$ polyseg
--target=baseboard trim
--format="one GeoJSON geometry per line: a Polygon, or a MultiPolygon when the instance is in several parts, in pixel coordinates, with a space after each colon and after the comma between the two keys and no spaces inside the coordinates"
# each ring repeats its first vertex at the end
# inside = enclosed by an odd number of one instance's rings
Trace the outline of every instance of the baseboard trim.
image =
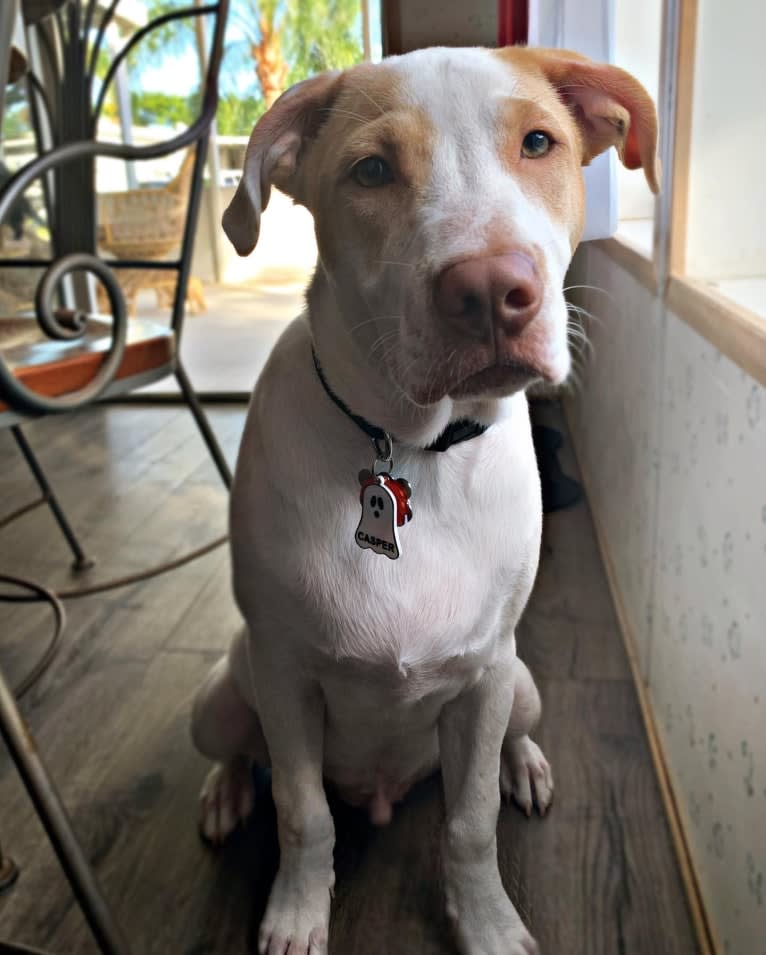
{"type": "Polygon", "coordinates": [[[705,906],[698,876],[691,852],[684,815],[675,791],[665,750],[659,733],[647,687],[642,677],[638,660],[637,641],[623,597],[604,526],[598,511],[597,500],[587,466],[578,448],[569,407],[566,400],[562,402],[572,444],[592,516],[595,532],[639,702],[643,722],[668,822],[701,955],[723,955],[723,950],[717,939],[705,906]]]}

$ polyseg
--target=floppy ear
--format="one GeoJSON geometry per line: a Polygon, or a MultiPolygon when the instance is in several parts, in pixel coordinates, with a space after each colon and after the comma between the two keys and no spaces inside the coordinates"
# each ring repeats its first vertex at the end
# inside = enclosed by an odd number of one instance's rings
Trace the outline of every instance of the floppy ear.
{"type": "Polygon", "coordinates": [[[643,168],[647,182],[654,193],[659,191],[660,170],[657,155],[657,116],[654,104],[643,86],[632,75],[617,67],[596,62],[572,51],[530,48],[527,52],[532,55],[549,82],[556,88],[560,97],[570,108],[581,130],[584,145],[583,164],[588,164],[591,159],[611,146],[615,146],[622,162],[629,169],[643,168]]]}
{"type": "Polygon", "coordinates": [[[255,248],[259,234],[261,213],[267,206],[272,185],[277,186],[295,198],[294,182],[302,148],[307,140],[316,134],[326,115],[320,111],[329,105],[337,90],[340,72],[334,71],[321,74],[299,83],[287,90],[261,118],[254,128],[247,145],[243,173],[234,196],[223,215],[223,228],[239,255],[246,256],[255,248]]]}

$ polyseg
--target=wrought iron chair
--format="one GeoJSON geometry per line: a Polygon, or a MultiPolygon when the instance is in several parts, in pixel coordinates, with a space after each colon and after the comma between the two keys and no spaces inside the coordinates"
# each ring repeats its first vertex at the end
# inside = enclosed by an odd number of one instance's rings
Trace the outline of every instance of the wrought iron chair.
{"type": "Polygon", "coordinates": [[[121,395],[173,374],[226,487],[231,485],[231,472],[179,356],[194,236],[198,220],[205,157],[217,100],[217,85],[228,0],[180,9],[164,14],[137,30],[111,62],[93,107],[93,92],[97,82],[94,71],[105,33],[117,13],[120,0],[112,0],[103,13],[95,0],[21,0],[28,28],[35,26],[40,54],[40,77],[33,68],[26,75],[40,156],[20,169],[0,191],[0,224],[33,180],[42,181],[51,235],[51,257],[0,258],[1,269],[45,269],[35,293],[35,315],[0,319],[0,426],[9,426],[72,550],[76,570],[91,566],[20,426],[25,419],[73,410],[100,398],[121,395]],[[182,18],[208,16],[216,19],[200,112],[192,127],[164,142],[141,147],[95,141],[95,133],[108,90],[127,54],[154,28],[182,18]],[[178,257],[163,260],[153,256],[109,259],[99,255],[98,204],[94,181],[96,156],[132,160],[158,158],[188,147],[194,159],[178,257]],[[128,321],[123,290],[115,279],[114,269],[133,275],[138,270],[161,270],[177,276],[170,323],[128,321]],[[55,300],[63,279],[78,270],[94,273],[110,300],[111,316],[93,314],[78,304],[56,308],[55,300]],[[35,19],[55,6],[55,11],[40,23],[35,19]],[[56,144],[45,150],[46,139],[56,144]]]}
{"type": "MultiPolygon", "coordinates": [[[[198,216],[204,160],[217,101],[217,78],[221,60],[228,0],[221,0],[177,10],[160,17],[138,30],[115,57],[93,108],[94,69],[106,29],[116,12],[120,0],[21,0],[28,29],[46,15],[48,20],[38,26],[44,76],[27,73],[40,155],[17,172],[0,191],[0,224],[33,180],[42,179],[51,232],[51,257],[0,258],[0,267],[45,270],[35,292],[35,316],[0,319],[0,426],[9,426],[74,554],[76,568],[89,563],[22,431],[21,423],[31,418],[74,410],[105,396],[118,395],[173,373],[227,488],[231,481],[230,471],[178,355],[194,233],[198,216]],[[183,17],[212,16],[215,22],[200,114],[191,127],[163,143],[141,147],[96,142],[95,131],[107,87],[129,51],[153,28],[183,17]],[[159,157],[189,147],[195,155],[180,254],[170,261],[122,259],[106,261],[98,255],[94,161],[97,155],[132,160],[159,157]],[[167,269],[178,274],[170,324],[128,322],[124,297],[112,269],[167,269]],[[106,291],[112,315],[94,315],[76,299],[63,308],[57,294],[62,280],[76,271],[93,272],[106,291]],[[53,144],[46,149],[45,130],[53,131],[53,144]]],[[[0,730],[101,951],[113,955],[129,952],[129,944],[113,919],[51,779],[0,669],[0,730]]],[[[0,120],[10,55],[16,2],[0,2],[0,120]]],[[[13,868],[0,850],[0,878],[13,878],[13,868]]],[[[48,591],[57,617],[57,629],[63,626],[63,607],[48,591]]],[[[3,952],[32,952],[1,942],[3,952]]]]}

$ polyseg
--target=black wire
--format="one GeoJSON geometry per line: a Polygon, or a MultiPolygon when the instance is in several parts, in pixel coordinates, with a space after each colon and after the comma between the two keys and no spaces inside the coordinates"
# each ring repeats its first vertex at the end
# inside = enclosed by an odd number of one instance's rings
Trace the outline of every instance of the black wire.
{"type": "Polygon", "coordinates": [[[45,497],[41,497],[21,506],[10,513],[0,518],[0,529],[9,524],[26,513],[45,503],[45,497]]]}
{"type": "MultiPolygon", "coordinates": [[[[54,630],[46,648],[35,664],[13,690],[15,696],[18,701],[33,687],[50,665],[60,648],[61,640],[66,624],[66,613],[62,602],[55,593],[42,585],[32,581],[10,575],[0,574],[0,581],[13,586],[33,592],[37,601],[44,601],[50,604],[53,611],[55,620],[54,630]]],[[[9,600],[14,600],[16,595],[7,594],[0,592],[0,601],[9,600]]]]}
{"type": "MultiPolygon", "coordinates": [[[[28,591],[24,594],[0,592],[0,602],[11,603],[31,603],[48,602],[53,609],[55,620],[54,632],[45,650],[33,667],[13,690],[18,701],[31,689],[49,667],[58,652],[66,623],[66,615],[62,600],[82,598],[127,586],[155,577],[184,565],[216,549],[228,541],[228,535],[222,535],[209,543],[171,560],[142,571],[94,584],[90,586],[54,592],[43,585],[27,579],[0,573],[0,581],[28,591]]],[[[0,519],[0,529],[43,502],[43,497],[22,507],[0,519]]]]}
{"type": "MultiPolygon", "coordinates": [[[[228,535],[223,535],[196,549],[188,552],[176,558],[142,571],[94,584],[87,587],[72,588],[53,592],[58,599],[63,600],[78,599],[98,594],[134,584],[156,577],[193,561],[218,548],[228,541],[228,535]]],[[[7,594],[0,593],[0,601],[15,603],[33,603],[40,602],[43,598],[35,595],[7,594]]]]}

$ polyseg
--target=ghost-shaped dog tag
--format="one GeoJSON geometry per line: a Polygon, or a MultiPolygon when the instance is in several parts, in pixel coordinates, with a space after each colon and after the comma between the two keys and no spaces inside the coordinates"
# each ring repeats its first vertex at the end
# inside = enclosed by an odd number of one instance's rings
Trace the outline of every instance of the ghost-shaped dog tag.
{"type": "Polygon", "coordinates": [[[400,553],[397,523],[397,508],[395,496],[386,486],[381,475],[373,482],[364,487],[361,494],[362,506],[362,515],[356,531],[355,538],[360,548],[372,550],[391,559],[397,559],[400,553]]]}

